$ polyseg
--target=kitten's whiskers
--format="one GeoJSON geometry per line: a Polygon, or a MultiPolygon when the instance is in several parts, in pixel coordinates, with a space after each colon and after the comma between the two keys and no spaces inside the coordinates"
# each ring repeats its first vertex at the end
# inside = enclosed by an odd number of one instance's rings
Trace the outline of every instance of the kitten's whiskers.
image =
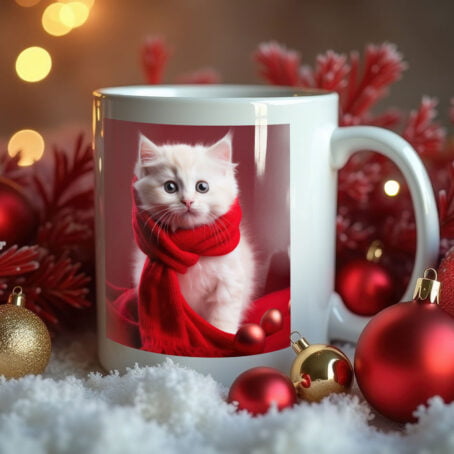
{"type": "Polygon", "coordinates": [[[213,233],[215,237],[221,241],[219,242],[229,241],[229,236],[227,230],[225,227],[231,223],[211,213],[209,213],[208,215],[212,222],[207,225],[213,233]]]}
{"type": "Polygon", "coordinates": [[[157,243],[159,243],[159,236],[161,232],[161,230],[167,231],[169,230],[169,226],[167,221],[172,217],[172,213],[169,207],[166,207],[159,211],[160,215],[155,219],[154,218],[155,224],[153,227],[150,232],[152,236],[153,234],[155,229],[159,227],[156,238],[157,243]]]}

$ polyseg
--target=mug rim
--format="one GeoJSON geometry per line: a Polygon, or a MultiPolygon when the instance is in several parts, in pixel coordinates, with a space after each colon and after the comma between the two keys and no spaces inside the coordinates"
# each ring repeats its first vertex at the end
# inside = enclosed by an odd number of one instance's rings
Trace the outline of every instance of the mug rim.
{"type": "Polygon", "coordinates": [[[337,92],[320,89],[286,86],[265,85],[253,84],[183,84],[162,84],[157,85],[132,85],[108,87],[97,89],[92,94],[97,98],[140,99],[190,100],[217,101],[230,101],[234,102],[256,100],[273,100],[300,101],[304,98],[310,98],[332,96],[337,96],[337,92]]]}

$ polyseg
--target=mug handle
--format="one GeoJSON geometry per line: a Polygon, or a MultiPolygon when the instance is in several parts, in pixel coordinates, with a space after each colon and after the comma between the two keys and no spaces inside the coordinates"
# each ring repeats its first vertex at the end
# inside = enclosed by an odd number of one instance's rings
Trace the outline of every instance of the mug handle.
{"type": "MultiPolygon", "coordinates": [[[[408,184],[412,198],[415,214],[417,233],[417,247],[414,267],[409,284],[401,300],[406,301],[411,300],[416,279],[422,275],[426,267],[433,266],[437,261],[439,250],[439,225],[437,208],[431,184],[426,171],[418,155],[409,143],[395,133],[381,128],[368,126],[353,126],[351,127],[340,127],[334,130],[331,139],[331,164],[334,169],[338,170],[345,165],[350,156],[357,151],[366,150],[375,151],[387,157],[396,164],[404,176],[408,184]]],[[[328,334],[331,339],[356,341],[358,337],[370,318],[354,314],[345,307],[339,295],[334,294],[330,302],[330,310],[328,334]]]]}

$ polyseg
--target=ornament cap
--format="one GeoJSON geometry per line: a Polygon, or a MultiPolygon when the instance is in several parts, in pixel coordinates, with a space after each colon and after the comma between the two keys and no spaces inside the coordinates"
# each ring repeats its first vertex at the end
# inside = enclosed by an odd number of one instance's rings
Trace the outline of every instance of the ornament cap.
{"type": "Polygon", "coordinates": [[[425,300],[429,299],[430,303],[434,303],[439,304],[439,299],[440,287],[441,283],[437,279],[437,273],[435,269],[431,268],[427,268],[424,273],[424,278],[418,278],[417,280],[413,297],[414,300],[425,300]],[[429,278],[430,273],[433,275],[433,279],[429,278]]]}
{"type": "Polygon", "coordinates": [[[23,292],[22,287],[18,286],[15,286],[9,296],[8,300],[8,304],[10,304],[21,307],[24,307],[26,298],[24,293],[23,292]]]}
{"type": "Polygon", "coordinates": [[[310,346],[309,342],[303,337],[301,335],[298,331],[293,331],[290,336],[291,344],[292,348],[296,354],[300,353],[301,352],[310,346]],[[298,337],[298,338],[295,342],[292,338],[292,337],[295,333],[298,337]]]}

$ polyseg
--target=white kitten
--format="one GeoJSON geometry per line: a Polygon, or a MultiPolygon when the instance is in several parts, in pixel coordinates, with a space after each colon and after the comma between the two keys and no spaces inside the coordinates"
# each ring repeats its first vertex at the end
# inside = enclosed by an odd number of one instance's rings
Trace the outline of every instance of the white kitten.
{"type": "MultiPolygon", "coordinates": [[[[178,229],[188,229],[213,222],[228,211],[238,195],[238,187],[235,176],[235,164],[231,163],[232,153],[232,142],[230,133],[212,146],[180,144],[169,144],[158,146],[144,136],[140,135],[138,160],[135,169],[135,174],[138,178],[135,187],[141,203],[141,208],[147,210],[151,217],[163,227],[174,231],[178,229]]],[[[237,331],[244,313],[253,295],[255,267],[252,249],[243,231],[241,231],[241,240],[234,250],[223,256],[203,257],[184,274],[178,274],[181,292],[190,306],[209,322],[221,330],[233,333],[237,331]]],[[[145,255],[139,249],[137,253],[134,277],[135,285],[138,286],[145,259],[145,255]]]]}

